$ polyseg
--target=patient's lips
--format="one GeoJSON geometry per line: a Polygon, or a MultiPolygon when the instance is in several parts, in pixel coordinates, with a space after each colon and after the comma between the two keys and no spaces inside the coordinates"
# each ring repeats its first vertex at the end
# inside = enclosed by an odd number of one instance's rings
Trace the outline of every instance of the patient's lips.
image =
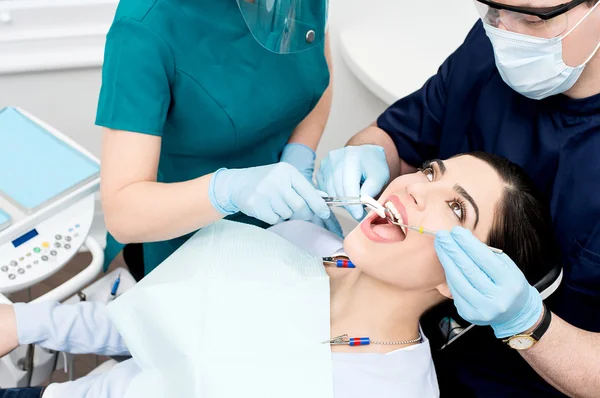
{"type": "MultiPolygon", "coordinates": [[[[361,224],[361,229],[367,238],[378,243],[393,243],[403,241],[406,236],[400,227],[390,224],[386,219],[379,217],[375,212],[367,217],[361,224]]],[[[408,223],[407,213],[405,208],[396,195],[391,195],[383,202],[392,201],[403,219],[404,223],[408,223]]]]}

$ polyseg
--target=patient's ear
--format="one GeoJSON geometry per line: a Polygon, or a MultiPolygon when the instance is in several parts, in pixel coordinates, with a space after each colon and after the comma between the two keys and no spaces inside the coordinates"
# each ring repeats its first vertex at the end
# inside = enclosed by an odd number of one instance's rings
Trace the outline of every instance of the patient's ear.
{"type": "Polygon", "coordinates": [[[436,288],[440,294],[450,299],[452,299],[452,295],[449,289],[447,282],[444,282],[437,286],[436,287],[436,288]]]}

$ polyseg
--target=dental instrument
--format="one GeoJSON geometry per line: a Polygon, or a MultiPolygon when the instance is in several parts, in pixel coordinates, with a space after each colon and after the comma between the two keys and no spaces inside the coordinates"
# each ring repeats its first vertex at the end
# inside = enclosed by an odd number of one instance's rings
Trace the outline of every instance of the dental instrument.
{"type": "Polygon", "coordinates": [[[411,340],[399,341],[374,341],[367,337],[350,337],[346,334],[335,337],[325,341],[323,344],[338,345],[361,346],[369,345],[373,344],[380,345],[403,345],[421,342],[422,338],[420,331],[417,338],[411,340]]]}
{"type": "Polygon", "coordinates": [[[363,195],[359,197],[325,197],[323,198],[328,205],[334,207],[346,206],[357,205],[362,205],[368,207],[377,213],[381,218],[386,218],[385,212],[386,208],[380,204],[374,199],[371,196],[363,195]]]}
{"type": "MultiPolygon", "coordinates": [[[[426,229],[423,227],[418,227],[401,223],[395,220],[397,219],[390,210],[386,208],[385,213],[386,211],[386,219],[391,223],[398,226],[404,227],[411,230],[427,235],[431,236],[435,238],[437,232],[430,230],[426,229]]],[[[488,247],[491,251],[497,254],[502,254],[503,250],[489,246],[488,247]]]]}
{"type": "Polygon", "coordinates": [[[356,268],[355,266],[349,259],[345,258],[340,258],[336,256],[332,257],[323,257],[323,263],[324,265],[335,266],[338,268],[356,268]]]}

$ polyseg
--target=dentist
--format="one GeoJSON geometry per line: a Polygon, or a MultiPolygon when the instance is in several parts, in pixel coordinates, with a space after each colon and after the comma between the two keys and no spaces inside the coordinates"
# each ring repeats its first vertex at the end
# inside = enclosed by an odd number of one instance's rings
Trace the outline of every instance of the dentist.
{"type": "MultiPolygon", "coordinates": [[[[459,153],[480,150],[503,156],[522,166],[539,185],[551,204],[553,221],[562,254],[564,277],[561,287],[543,304],[538,292],[528,284],[512,260],[505,255],[495,255],[463,229],[437,233],[435,246],[460,315],[472,323],[493,328],[477,328],[437,355],[436,366],[443,395],[495,397],[520,396],[535,397],[570,396],[597,397],[600,388],[600,151],[600,0],[505,0],[501,1],[474,0],[482,20],[475,25],[463,44],[418,91],[392,105],[372,125],[352,138],[347,147],[333,152],[322,162],[317,178],[319,188],[332,195],[377,195],[391,178],[413,171],[426,159],[446,158],[459,153]]],[[[357,220],[363,216],[362,208],[348,208],[357,220]]]]}
{"type": "Polygon", "coordinates": [[[173,252],[196,230],[225,216],[237,221],[263,226],[291,218],[317,221],[329,219],[330,210],[312,184],[315,153],[330,111],[331,97],[328,44],[326,38],[327,0],[194,0],[121,0],[107,38],[96,124],[104,127],[102,161],[102,201],[109,235],[105,266],[128,243],[143,243],[143,252],[133,250],[125,256],[137,279],[148,273],[173,252]]]}

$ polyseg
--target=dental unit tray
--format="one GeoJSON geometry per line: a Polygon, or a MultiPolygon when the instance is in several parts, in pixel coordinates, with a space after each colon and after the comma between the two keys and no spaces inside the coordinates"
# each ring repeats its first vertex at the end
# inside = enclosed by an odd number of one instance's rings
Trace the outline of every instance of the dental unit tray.
{"type": "MultiPolygon", "coordinates": [[[[94,215],[95,192],[99,190],[100,172],[99,161],[87,151],[65,135],[20,108],[0,108],[0,294],[6,294],[25,289],[57,272],[74,256],[85,242],[90,250],[101,256],[102,251],[95,241],[87,244],[88,235],[94,215]]],[[[62,288],[62,292],[55,292],[53,298],[60,300],[72,295],[82,283],[91,281],[92,270],[86,270],[88,274],[80,277],[79,282],[69,281],[62,288]]],[[[94,258],[94,277],[101,270],[94,258]]]]}

